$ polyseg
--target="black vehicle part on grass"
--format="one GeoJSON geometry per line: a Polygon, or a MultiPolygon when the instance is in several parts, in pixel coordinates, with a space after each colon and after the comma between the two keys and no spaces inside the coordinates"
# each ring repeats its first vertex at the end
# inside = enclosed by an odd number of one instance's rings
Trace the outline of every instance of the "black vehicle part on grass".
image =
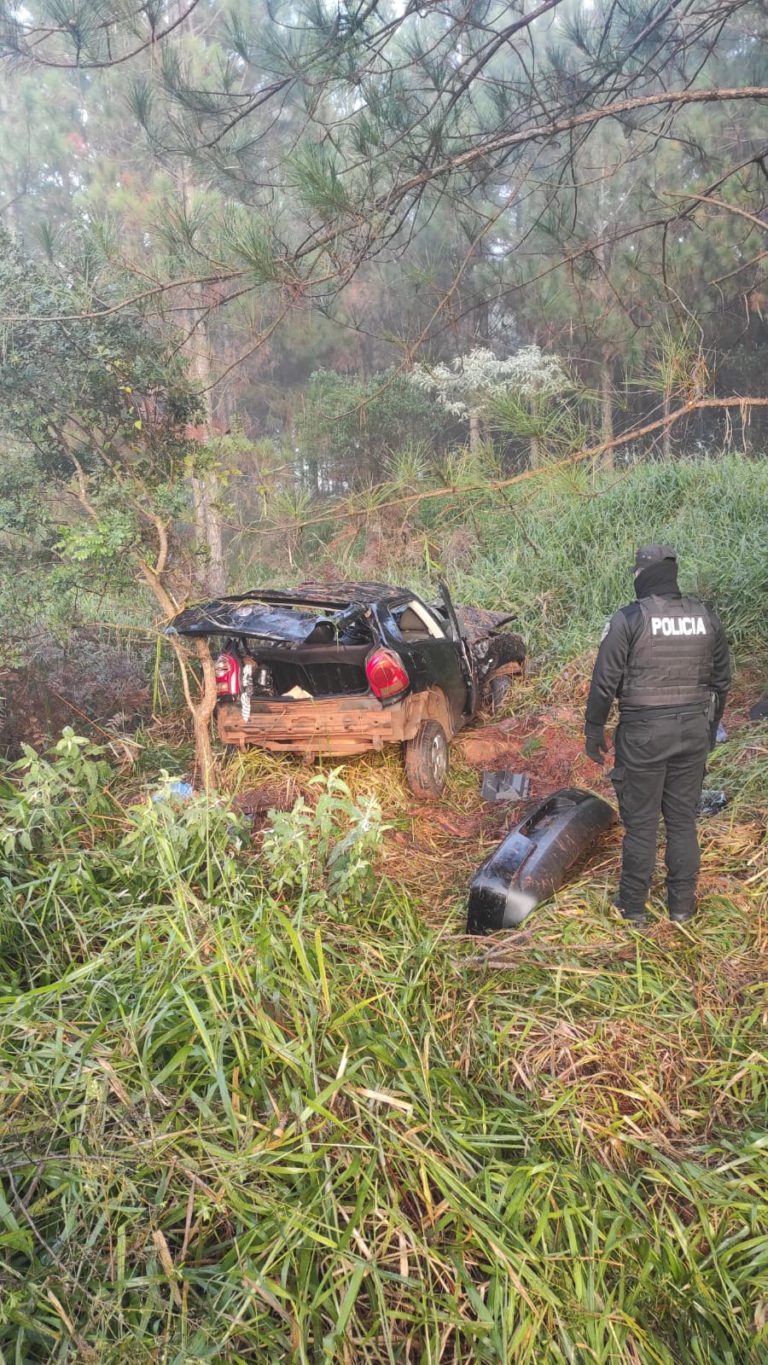
{"type": "Polygon", "coordinates": [[[706,789],[702,791],[698,807],[698,815],[704,817],[720,813],[728,804],[729,798],[726,792],[721,789],[706,789]]]}
{"type": "Polygon", "coordinates": [[[569,871],[599,835],[615,823],[617,814],[608,803],[594,794],[578,789],[566,788],[555,792],[533,806],[477,871],[470,885],[468,905],[467,934],[484,934],[519,925],[537,905],[551,896],[563,883],[569,871]]]}
{"type": "Polygon", "coordinates": [[[483,772],[481,782],[481,798],[487,802],[522,801],[528,798],[530,791],[530,777],[526,774],[506,770],[483,772]]]}
{"type": "Polygon", "coordinates": [[[755,703],[750,710],[749,715],[750,719],[754,721],[760,721],[768,718],[768,696],[765,696],[755,703]]]}

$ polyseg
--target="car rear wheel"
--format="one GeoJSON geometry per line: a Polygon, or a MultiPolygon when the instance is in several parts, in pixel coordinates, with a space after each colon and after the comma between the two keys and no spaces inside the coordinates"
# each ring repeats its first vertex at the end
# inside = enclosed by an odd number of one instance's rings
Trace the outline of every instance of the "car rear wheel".
{"type": "Polygon", "coordinates": [[[416,736],[405,744],[405,770],[408,783],[415,796],[426,798],[440,795],[446,780],[448,768],[448,740],[442,727],[437,721],[429,720],[421,723],[416,736]]]}

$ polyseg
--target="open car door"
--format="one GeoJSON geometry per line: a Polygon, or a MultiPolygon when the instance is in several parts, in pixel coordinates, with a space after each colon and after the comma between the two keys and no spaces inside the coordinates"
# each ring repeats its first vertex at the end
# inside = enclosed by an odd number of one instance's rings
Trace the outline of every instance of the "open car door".
{"type": "Polygon", "coordinates": [[[447,584],[441,579],[438,583],[441,598],[446,614],[450,636],[457,649],[462,671],[467,687],[467,704],[466,711],[469,716],[473,716],[477,708],[478,696],[478,684],[470,652],[465,638],[461,629],[447,584]]]}

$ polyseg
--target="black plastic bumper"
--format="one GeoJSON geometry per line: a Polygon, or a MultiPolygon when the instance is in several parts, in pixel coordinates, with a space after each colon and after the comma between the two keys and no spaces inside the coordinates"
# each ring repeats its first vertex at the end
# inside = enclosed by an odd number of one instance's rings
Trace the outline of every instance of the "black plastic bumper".
{"type": "Polygon", "coordinates": [[[615,823],[617,817],[613,808],[601,798],[583,790],[566,788],[555,792],[539,803],[514,827],[495,851],[480,867],[471,882],[468,905],[467,934],[482,934],[519,925],[535,907],[562,885],[568,872],[599,835],[615,823]]]}

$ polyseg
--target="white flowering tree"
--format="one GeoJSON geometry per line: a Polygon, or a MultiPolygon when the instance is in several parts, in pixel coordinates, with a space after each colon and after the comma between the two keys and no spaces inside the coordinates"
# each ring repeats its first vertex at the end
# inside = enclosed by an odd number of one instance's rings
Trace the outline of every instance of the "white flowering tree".
{"type": "Polygon", "coordinates": [[[476,451],[482,439],[484,422],[500,404],[504,407],[506,429],[511,429],[511,414],[517,414],[517,435],[525,436],[531,441],[531,460],[534,465],[540,463],[543,422],[550,412],[554,400],[573,389],[573,384],[557,354],[545,352],[537,345],[530,345],[502,360],[489,349],[478,347],[446,364],[415,366],[411,374],[412,382],[432,394],[436,401],[453,415],[469,423],[470,450],[476,451]]]}

